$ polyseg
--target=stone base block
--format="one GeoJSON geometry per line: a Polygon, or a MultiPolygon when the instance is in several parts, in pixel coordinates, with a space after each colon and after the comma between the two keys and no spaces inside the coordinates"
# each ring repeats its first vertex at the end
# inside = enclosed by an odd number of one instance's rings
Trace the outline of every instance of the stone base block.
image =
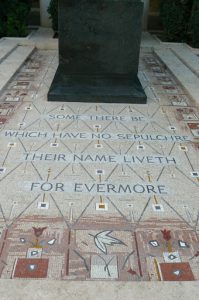
{"type": "Polygon", "coordinates": [[[58,68],[54,79],[48,94],[48,101],[80,102],[107,103],[132,103],[145,104],[147,99],[146,95],[137,77],[133,79],[127,78],[123,76],[118,77],[97,75],[93,76],[89,75],[85,76],[77,75],[66,75],[58,68]]]}

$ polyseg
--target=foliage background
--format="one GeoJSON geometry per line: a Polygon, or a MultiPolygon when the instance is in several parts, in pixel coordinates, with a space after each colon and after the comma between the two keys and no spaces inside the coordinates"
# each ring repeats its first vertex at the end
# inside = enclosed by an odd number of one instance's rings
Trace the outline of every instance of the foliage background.
{"type": "Polygon", "coordinates": [[[160,16],[163,26],[164,30],[163,37],[164,40],[170,42],[187,42],[195,47],[199,47],[199,0],[160,0],[160,16]]]}
{"type": "Polygon", "coordinates": [[[29,0],[1,0],[0,3],[0,37],[6,36],[21,37],[26,36],[28,32],[27,24],[31,6],[31,1],[29,0]]]}
{"type": "Polygon", "coordinates": [[[48,8],[48,13],[50,14],[50,18],[52,21],[52,27],[55,32],[59,31],[58,30],[58,0],[51,0],[50,3],[49,7],[48,8]]]}

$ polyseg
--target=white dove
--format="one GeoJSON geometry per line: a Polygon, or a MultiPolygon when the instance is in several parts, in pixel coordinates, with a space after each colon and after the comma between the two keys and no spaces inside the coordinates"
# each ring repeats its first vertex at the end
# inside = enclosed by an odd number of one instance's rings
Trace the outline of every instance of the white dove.
{"type": "Polygon", "coordinates": [[[110,246],[118,244],[127,246],[126,245],[126,244],[120,240],[109,235],[113,232],[109,230],[106,231],[103,231],[95,235],[89,234],[90,235],[94,237],[94,240],[95,244],[99,250],[100,249],[103,253],[107,254],[107,249],[106,245],[110,245],[110,246]]]}

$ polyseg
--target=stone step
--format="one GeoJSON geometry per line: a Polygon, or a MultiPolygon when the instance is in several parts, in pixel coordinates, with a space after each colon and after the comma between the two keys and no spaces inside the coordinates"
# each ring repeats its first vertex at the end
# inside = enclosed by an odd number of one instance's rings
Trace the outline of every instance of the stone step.
{"type": "Polygon", "coordinates": [[[149,32],[144,31],[142,32],[141,45],[141,49],[144,48],[159,46],[160,45],[160,41],[156,38],[156,36],[149,33],[149,32]]]}
{"type": "Polygon", "coordinates": [[[197,75],[188,67],[184,64],[182,60],[179,59],[171,49],[167,48],[168,49],[154,48],[155,53],[162,62],[163,62],[176,78],[180,84],[184,87],[185,90],[193,100],[197,103],[199,103],[199,79],[197,75]]]}
{"type": "Polygon", "coordinates": [[[34,47],[32,46],[17,46],[14,51],[13,51],[1,62],[0,67],[0,90],[2,90],[6,86],[9,81],[18,70],[23,64],[25,61],[30,55],[34,50],[34,47]]]}
{"type": "Polygon", "coordinates": [[[172,50],[177,57],[189,68],[199,77],[199,57],[186,46],[188,45],[183,45],[179,46],[174,46],[173,45],[172,50]]]}
{"type": "Polygon", "coordinates": [[[169,282],[121,282],[123,281],[114,282],[110,280],[106,281],[99,281],[97,280],[92,282],[88,281],[73,281],[43,280],[45,279],[37,280],[22,280],[24,279],[16,280],[5,280],[1,279],[0,282],[1,300],[47,300],[53,300],[55,299],[64,300],[68,299],[73,300],[119,300],[123,299],[130,300],[141,300],[145,299],[150,300],[158,299],[165,300],[184,300],[189,299],[191,294],[192,300],[198,300],[199,286],[197,281],[169,282]],[[153,295],[159,295],[157,297],[153,295]]]}
{"type": "Polygon", "coordinates": [[[12,52],[15,50],[18,44],[13,40],[1,39],[0,40],[0,64],[1,64],[3,60],[7,58],[11,53],[12,52]]]}

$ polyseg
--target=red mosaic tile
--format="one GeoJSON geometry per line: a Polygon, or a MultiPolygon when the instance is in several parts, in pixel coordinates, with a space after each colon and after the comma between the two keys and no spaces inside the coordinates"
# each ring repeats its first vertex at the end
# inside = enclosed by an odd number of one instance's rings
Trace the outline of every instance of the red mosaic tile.
{"type": "Polygon", "coordinates": [[[7,120],[8,119],[4,117],[0,117],[0,124],[5,124],[7,120]]]}
{"type": "Polygon", "coordinates": [[[19,258],[17,261],[17,262],[14,275],[15,278],[46,278],[47,276],[49,259],[23,259],[19,258]]]}
{"type": "Polygon", "coordinates": [[[199,130],[199,123],[187,123],[188,127],[192,130],[199,130]]]}
{"type": "Polygon", "coordinates": [[[189,263],[187,262],[185,263],[160,263],[160,267],[162,274],[163,280],[166,281],[193,281],[195,280],[189,263]]]}

